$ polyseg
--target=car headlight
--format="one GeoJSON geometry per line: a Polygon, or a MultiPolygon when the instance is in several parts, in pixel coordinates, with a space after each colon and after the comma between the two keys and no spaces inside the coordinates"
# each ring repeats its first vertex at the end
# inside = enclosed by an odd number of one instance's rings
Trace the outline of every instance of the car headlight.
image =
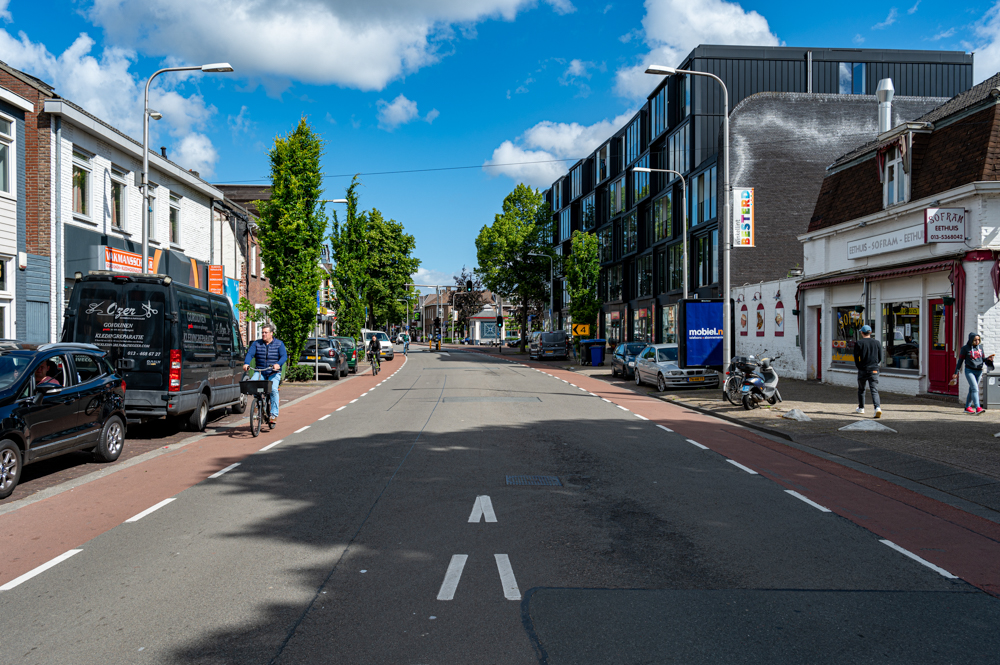
{"type": "Polygon", "coordinates": [[[631,361],[627,364],[631,367],[635,366],[635,362],[633,361],[631,361]]]}

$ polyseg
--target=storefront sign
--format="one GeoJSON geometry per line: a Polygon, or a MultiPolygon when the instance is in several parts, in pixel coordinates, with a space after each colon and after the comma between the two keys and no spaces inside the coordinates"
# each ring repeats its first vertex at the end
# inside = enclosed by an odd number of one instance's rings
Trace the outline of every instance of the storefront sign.
{"type": "Polygon", "coordinates": [[[221,265],[210,265],[208,268],[208,288],[209,292],[221,295],[224,293],[224,267],[221,265]]]}
{"type": "Polygon", "coordinates": [[[733,188],[734,204],[734,247],[755,247],[754,194],[754,188],[733,188]]]}
{"type": "MultiPolygon", "coordinates": [[[[98,269],[119,272],[138,273],[142,273],[142,259],[141,255],[105,245],[101,247],[100,256],[103,257],[103,265],[98,269]]],[[[153,271],[153,264],[152,257],[147,257],[148,269],[149,273],[153,271]]]]}
{"type": "Polygon", "coordinates": [[[647,310],[645,308],[637,310],[637,314],[638,318],[642,319],[647,318],[647,310]]]}
{"type": "Polygon", "coordinates": [[[743,304],[741,308],[740,319],[740,336],[748,336],[748,327],[749,319],[748,308],[746,304],[743,304]]]}
{"type": "Polygon", "coordinates": [[[848,258],[854,260],[876,255],[924,245],[924,225],[918,225],[854,241],[848,243],[848,258]]]}
{"type": "Polygon", "coordinates": [[[613,311],[609,314],[611,314],[611,321],[618,321],[620,318],[620,312],[616,311],[613,311]]]}
{"type": "Polygon", "coordinates": [[[765,309],[763,304],[759,303],[757,307],[756,317],[756,334],[759,338],[765,335],[765,309]]]}
{"type": "Polygon", "coordinates": [[[966,210],[962,208],[927,208],[925,212],[925,243],[944,243],[965,242],[966,228],[966,210]]]}
{"type": "Polygon", "coordinates": [[[721,369],[723,350],[723,315],[722,301],[718,299],[703,299],[699,300],[680,300],[682,333],[679,345],[679,366],[683,368],[695,368],[699,367],[721,369]]]}
{"type": "Polygon", "coordinates": [[[775,314],[774,318],[775,324],[775,331],[774,335],[777,337],[783,337],[784,321],[784,310],[782,301],[777,301],[775,308],[775,314]]]}

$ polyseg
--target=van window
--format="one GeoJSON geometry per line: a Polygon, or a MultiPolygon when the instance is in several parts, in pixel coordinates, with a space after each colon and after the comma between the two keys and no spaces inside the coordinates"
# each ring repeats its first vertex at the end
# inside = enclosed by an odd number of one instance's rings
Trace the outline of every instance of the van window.
{"type": "Polygon", "coordinates": [[[212,325],[212,317],[208,297],[177,288],[177,293],[183,352],[185,357],[190,360],[205,361],[208,355],[215,356],[215,337],[212,325]]]}
{"type": "Polygon", "coordinates": [[[231,330],[231,310],[228,303],[212,298],[211,301],[214,321],[215,341],[217,349],[219,355],[227,359],[233,354],[233,348],[231,330]]]}
{"type": "Polygon", "coordinates": [[[564,331],[557,331],[555,332],[549,332],[541,334],[541,339],[542,343],[565,343],[566,339],[566,335],[564,331]]]}

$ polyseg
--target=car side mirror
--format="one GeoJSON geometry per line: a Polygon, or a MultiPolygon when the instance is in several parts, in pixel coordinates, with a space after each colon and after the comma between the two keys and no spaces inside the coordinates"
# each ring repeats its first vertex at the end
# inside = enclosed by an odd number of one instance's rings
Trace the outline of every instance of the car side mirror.
{"type": "Polygon", "coordinates": [[[39,403],[43,397],[54,394],[58,394],[62,391],[62,387],[54,384],[42,384],[35,387],[35,403],[39,403]]]}

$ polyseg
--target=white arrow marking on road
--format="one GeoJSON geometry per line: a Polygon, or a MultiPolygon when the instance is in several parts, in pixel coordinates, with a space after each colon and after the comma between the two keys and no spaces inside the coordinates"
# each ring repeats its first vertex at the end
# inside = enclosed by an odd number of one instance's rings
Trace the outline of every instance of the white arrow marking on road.
{"type": "Polygon", "coordinates": [[[125,521],[127,523],[131,523],[136,522],[144,517],[174,501],[176,498],[168,498],[130,518],[125,521]]]}
{"type": "Polygon", "coordinates": [[[208,479],[214,479],[219,477],[223,475],[229,471],[239,466],[241,463],[235,463],[209,476],[208,479]]]}
{"type": "Polygon", "coordinates": [[[507,554],[495,554],[495,557],[505,596],[509,600],[520,600],[521,596],[510,563],[509,558],[507,554]]]}
{"type": "Polygon", "coordinates": [[[452,558],[437,597],[438,600],[453,600],[463,570],[468,557],[468,555],[460,554],[455,554],[452,558]]]}
{"type": "Polygon", "coordinates": [[[479,523],[485,516],[485,522],[489,523],[493,523],[497,522],[490,497],[485,495],[481,495],[476,498],[475,503],[469,518],[469,523],[479,523]]]}
{"type": "Polygon", "coordinates": [[[24,582],[42,573],[83,550],[75,549],[66,552],[43,564],[0,587],[0,591],[7,591],[12,589],[24,582]]]}

